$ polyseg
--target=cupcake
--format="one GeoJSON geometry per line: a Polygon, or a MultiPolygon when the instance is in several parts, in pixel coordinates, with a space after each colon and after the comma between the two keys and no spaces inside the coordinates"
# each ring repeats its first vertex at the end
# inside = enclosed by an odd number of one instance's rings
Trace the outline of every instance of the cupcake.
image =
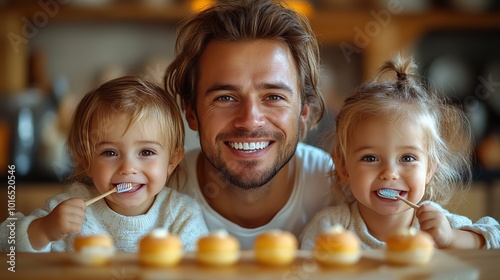
{"type": "Polygon", "coordinates": [[[283,265],[290,264],[294,260],[298,246],[297,238],[292,234],[290,232],[278,230],[272,230],[257,236],[254,246],[255,258],[258,263],[270,265],[283,265]]]}
{"type": "Polygon", "coordinates": [[[74,260],[78,263],[86,265],[96,266],[100,266],[109,263],[112,257],[114,256],[115,250],[112,238],[107,234],[96,234],[92,235],[83,235],[75,237],[73,245],[74,253],[74,260]]]}
{"type": "Polygon", "coordinates": [[[389,263],[396,264],[425,264],[429,262],[432,257],[434,250],[434,242],[431,236],[425,232],[416,230],[415,228],[405,228],[400,230],[395,234],[389,237],[386,241],[386,258],[389,263]]]}
{"type": "Polygon", "coordinates": [[[177,235],[169,234],[168,230],[164,228],[155,228],[151,232],[140,239],[139,244],[139,251],[138,249],[140,263],[147,266],[173,266],[179,263],[183,256],[183,245],[181,240],[177,235]]]}
{"type": "Polygon", "coordinates": [[[349,265],[357,263],[361,256],[360,242],[358,237],[353,233],[344,229],[341,225],[337,224],[332,227],[329,231],[321,233],[317,236],[315,247],[313,250],[313,257],[321,264],[329,266],[332,265],[349,265]]]}
{"type": "Polygon", "coordinates": [[[212,266],[226,266],[234,264],[238,261],[240,254],[239,250],[240,246],[238,240],[234,237],[230,235],[224,230],[219,230],[199,238],[197,244],[197,259],[199,263],[212,266]]]}

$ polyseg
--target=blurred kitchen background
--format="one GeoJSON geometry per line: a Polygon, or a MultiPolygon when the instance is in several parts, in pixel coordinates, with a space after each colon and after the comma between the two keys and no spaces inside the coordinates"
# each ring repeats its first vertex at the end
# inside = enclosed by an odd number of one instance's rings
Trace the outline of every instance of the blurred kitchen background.
{"type": "MultiPolygon", "coordinates": [[[[5,219],[7,210],[7,165],[14,164],[16,168],[16,210],[27,214],[34,208],[42,206],[45,199],[61,191],[71,167],[65,148],[65,138],[72,112],[82,95],[104,81],[125,74],[145,74],[161,83],[164,70],[172,58],[177,23],[192,12],[211,4],[209,0],[0,0],[0,179],[4,194],[0,196],[0,220],[5,219]]],[[[333,128],[335,114],[345,97],[359,84],[375,74],[380,64],[398,52],[414,54],[423,76],[464,108],[472,124],[476,145],[476,161],[473,186],[466,200],[454,203],[449,208],[474,220],[486,214],[500,220],[500,175],[500,1],[486,0],[288,0],[290,5],[308,17],[320,43],[325,73],[322,87],[328,107],[327,113],[316,130],[308,135],[307,142],[328,150],[331,146],[322,139],[323,133],[333,128]]],[[[198,137],[188,129],[186,148],[198,147],[198,137]]]]}

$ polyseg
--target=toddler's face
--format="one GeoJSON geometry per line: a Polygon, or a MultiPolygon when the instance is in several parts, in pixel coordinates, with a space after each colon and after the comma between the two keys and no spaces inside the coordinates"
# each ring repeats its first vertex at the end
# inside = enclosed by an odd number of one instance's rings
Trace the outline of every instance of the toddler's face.
{"type": "Polygon", "coordinates": [[[166,183],[167,177],[173,170],[182,156],[178,158],[174,155],[171,159],[170,146],[165,143],[159,130],[146,121],[139,120],[127,127],[129,120],[129,116],[120,114],[98,126],[93,124],[93,127],[99,127],[98,133],[94,134],[96,139],[92,144],[95,148],[96,153],[90,164],[89,174],[99,192],[103,193],[113,188],[118,184],[128,182],[134,184],[133,190],[125,193],[115,193],[105,198],[108,204],[114,211],[124,215],[138,215],[147,212],[154,201],[155,195],[159,193],[166,183]]]}
{"type": "Polygon", "coordinates": [[[408,210],[409,206],[398,200],[392,200],[380,197],[376,191],[386,188],[397,190],[400,195],[416,203],[421,200],[425,192],[426,185],[431,179],[432,171],[428,169],[428,158],[425,149],[426,145],[424,131],[420,126],[404,124],[396,125],[384,119],[378,118],[366,118],[354,127],[346,158],[345,172],[343,178],[350,186],[353,194],[360,204],[360,207],[384,215],[391,215],[408,210]]]}

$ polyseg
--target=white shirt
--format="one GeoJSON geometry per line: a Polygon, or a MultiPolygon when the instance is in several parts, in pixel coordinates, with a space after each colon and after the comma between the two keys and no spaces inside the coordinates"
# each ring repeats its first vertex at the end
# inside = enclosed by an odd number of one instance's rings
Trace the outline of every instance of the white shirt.
{"type": "MultiPolygon", "coordinates": [[[[196,163],[201,150],[197,149],[189,151],[181,164],[183,170],[187,170],[187,177],[181,177],[179,181],[184,183],[179,187],[174,181],[169,185],[195,198],[201,206],[207,227],[210,231],[224,229],[239,240],[242,249],[247,250],[252,248],[256,236],[269,230],[278,229],[290,231],[298,237],[301,233],[304,227],[318,211],[328,206],[334,205],[338,200],[331,189],[332,183],[330,173],[333,166],[333,162],[328,154],[321,149],[299,142],[295,155],[291,160],[295,161],[296,166],[293,190],[288,200],[282,209],[265,225],[255,228],[244,228],[228,220],[212,209],[203,196],[197,178],[196,163]]],[[[205,185],[204,190],[209,195],[216,195],[217,189],[205,185]]]]}

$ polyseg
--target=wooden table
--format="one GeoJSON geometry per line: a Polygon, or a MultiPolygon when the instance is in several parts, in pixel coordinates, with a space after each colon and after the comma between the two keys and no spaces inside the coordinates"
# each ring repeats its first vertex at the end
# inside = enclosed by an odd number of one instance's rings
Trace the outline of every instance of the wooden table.
{"type": "Polygon", "coordinates": [[[10,256],[2,252],[0,258],[1,264],[0,279],[105,279],[109,280],[158,279],[250,279],[254,280],[265,279],[395,279],[499,279],[500,267],[500,250],[437,250],[430,263],[422,266],[398,266],[390,265],[385,262],[383,251],[377,250],[363,251],[363,256],[357,264],[349,267],[339,267],[331,268],[319,266],[311,257],[311,253],[307,251],[301,251],[293,264],[281,267],[262,266],[254,262],[252,252],[242,252],[242,257],[236,265],[224,268],[203,267],[196,262],[193,254],[187,254],[178,266],[171,268],[154,268],[141,266],[138,262],[137,254],[131,253],[117,253],[109,265],[101,267],[87,267],[72,262],[72,253],[15,253],[15,272],[8,271],[10,256]]]}

